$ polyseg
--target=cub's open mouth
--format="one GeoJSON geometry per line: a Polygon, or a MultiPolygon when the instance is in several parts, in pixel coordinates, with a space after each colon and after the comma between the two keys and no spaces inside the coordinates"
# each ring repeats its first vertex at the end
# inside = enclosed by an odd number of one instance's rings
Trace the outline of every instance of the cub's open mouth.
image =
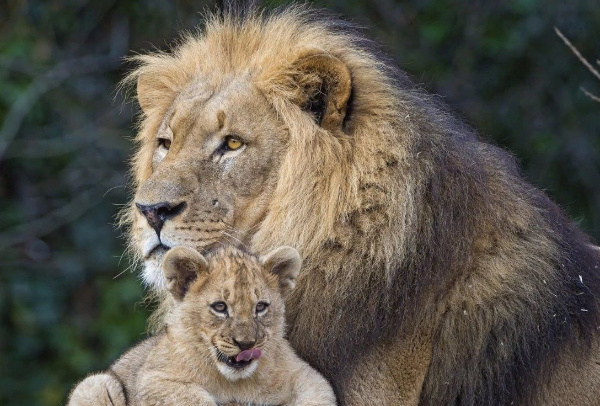
{"type": "Polygon", "coordinates": [[[219,361],[224,363],[228,366],[237,369],[242,369],[251,364],[254,359],[258,359],[261,355],[261,350],[257,348],[253,348],[255,349],[246,350],[239,353],[238,355],[229,357],[217,349],[217,357],[219,361]]]}

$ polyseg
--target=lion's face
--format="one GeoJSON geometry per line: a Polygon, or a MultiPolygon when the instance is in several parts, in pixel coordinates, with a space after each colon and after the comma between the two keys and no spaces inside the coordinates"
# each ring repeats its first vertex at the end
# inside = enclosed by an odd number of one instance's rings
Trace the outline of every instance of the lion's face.
{"type": "Polygon", "coordinates": [[[143,113],[138,137],[139,145],[134,162],[136,194],[127,218],[132,223],[131,234],[132,245],[144,262],[144,278],[148,285],[159,291],[164,290],[165,282],[159,267],[162,257],[172,247],[182,245],[204,250],[221,243],[244,243],[262,251],[284,243],[295,245],[305,253],[309,241],[316,241],[325,234],[321,216],[326,215],[328,224],[333,223],[338,207],[351,200],[343,189],[347,179],[346,173],[336,170],[343,159],[351,158],[350,139],[344,132],[344,124],[352,87],[351,74],[345,62],[322,49],[299,43],[303,38],[287,38],[295,44],[279,40],[293,33],[286,25],[274,24],[272,32],[263,29],[258,19],[255,26],[250,25],[240,30],[208,25],[206,34],[197,39],[189,38],[171,53],[160,53],[138,57],[140,64],[125,81],[137,83],[137,97],[143,113]],[[314,216],[309,228],[303,225],[314,216]]]}
{"type": "Polygon", "coordinates": [[[301,262],[297,251],[289,247],[282,247],[260,258],[231,247],[220,248],[210,254],[207,259],[196,251],[187,247],[178,247],[169,251],[164,259],[163,268],[169,290],[179,304],[174,311],[169,328],[173,331],[178,340],[185,340],[190,348],[196,348],[230,381],[249,377],[255,371],[262,355],[269,356],[269,346],[284,339],[284,304],[282,295],[288,293],[293,287],[301,262]]]}
{"type": "Polygon", "coordinates": [[[247,81],[236,79],[218,90],[203,83],[193,83],[180,93],[162,117],[153,137],[144,140],[140,150],[146,153],[147,178],[141,182],[135,196],[134,241],[145,264],[143,276],[148,284],[159,289],[164,287],[164,279],[159,269],[160,260],[169,248],[179,245],[189,246],[201,250],[218,243],[228,242],[233,243],[246,242],[253,229],[263,218],[275,185],[281,158],[285,152],[288,139],[287,130],[278,120],[275,112],[263,95],[247,81]]]}

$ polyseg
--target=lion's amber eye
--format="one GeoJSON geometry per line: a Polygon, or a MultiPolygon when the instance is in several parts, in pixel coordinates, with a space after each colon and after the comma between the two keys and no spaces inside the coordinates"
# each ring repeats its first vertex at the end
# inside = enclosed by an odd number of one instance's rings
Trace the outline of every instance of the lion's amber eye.
{"type": "Polygon", "coordinates": [[[256,306],[256,313],[260,313],[266,310],[269,305],[268,303],[264,302],[258,302],[256,306]]]}
{"type": "Polygon", "coordinates": [[[226,146],[228,150],[236,150],[243,146],[243,142],[238,138],[233,136],[228,136],[225,141],[226,141],[226,146]]]}
{"type": "Polygon", "coordinates": [[[211,308],[215,311],[219,313],[226,313],[227,311],[227,306],[224,302],[220,301],[211,304],[211,308]]]}
{"type": "Polygon", "coordinates": [[[168,139],[163,138],[159,138],[158,140],[159,146],[161,146],[168,150],[169,150],[171,145],[171,141],[168,139]]]}

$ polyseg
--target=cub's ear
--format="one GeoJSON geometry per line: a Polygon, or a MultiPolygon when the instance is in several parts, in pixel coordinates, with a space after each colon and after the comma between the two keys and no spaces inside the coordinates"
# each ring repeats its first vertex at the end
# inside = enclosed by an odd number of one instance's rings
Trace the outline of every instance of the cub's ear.
{"type": "Polygon", "coordinates": [[[303,55],[294,63],[293,72],[293,80],[298,87],[298,92],[296,102],[305,110],[313,114],[316,122],[325,129],[334,133],[343,130],[342,126],[346,115],[346,111],[352,88],[351,74],[344,62],[332,55],[312,52],[303,55]]]}
{"type": "Polygon", "coordinates": [[[182,300],[191,283],[197,279],[199,275],[208,272],[208,261],[197,251],[191,248],[181,246],[177,246],[168,251],[163,260],[162,267],[167,283],[167,287],[175,299],[179,301],[182,300]]]}
{"type": "Polygon", "coordinates": [[[261,262],[265,266],[267,270],[278,276],[279,282],[279,286],[283,295],[285,295],[291,291],[295,286],[295,280],[300,270],[302,261],[299,254],[294,248],[286,246],[282,246],[270,252],[261,258],[261,262]]]}

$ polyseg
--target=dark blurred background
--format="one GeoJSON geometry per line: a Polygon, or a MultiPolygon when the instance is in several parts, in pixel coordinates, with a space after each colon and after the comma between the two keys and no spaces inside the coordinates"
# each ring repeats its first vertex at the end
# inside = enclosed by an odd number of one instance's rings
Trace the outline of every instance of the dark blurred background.
{"type": "MultiPolygon", "coordinates": [[[[198,12],[219,4],[213,1],[107,0],[0,0],[0,405],[57,405],[64,402],[69,386],[89,372],[106,367],[122,350],[143,337],[149,309],[141,302],[144,292],[124,252],[124,242],[114,225],[116,215],[128,197],[127,162],[132,151],[133,126],[137,105],[125,102],[115,86],[128,70],[122,57],[145,50],[166,49],[182,30],[191,29],[201,21],[198,12]]],[[[515,152],[531,181],[548,192],[582,228],[598,240],[600,233],[600,105],[579,91],[580,85],[599,95],[600,85],[553,32],[556,25],[592,62],[600,55],[600,2],[596,0],[521,0],[481,1],[420,0],[406,1],[379,0],[369,1],[332,0],[313,3],[334,10],[363,26],[420,85],[441,96],[467,121],[480,130],[484,137],[515,152]]],[[[285,2],[262,3],[270,8],[285,2]]]]}

